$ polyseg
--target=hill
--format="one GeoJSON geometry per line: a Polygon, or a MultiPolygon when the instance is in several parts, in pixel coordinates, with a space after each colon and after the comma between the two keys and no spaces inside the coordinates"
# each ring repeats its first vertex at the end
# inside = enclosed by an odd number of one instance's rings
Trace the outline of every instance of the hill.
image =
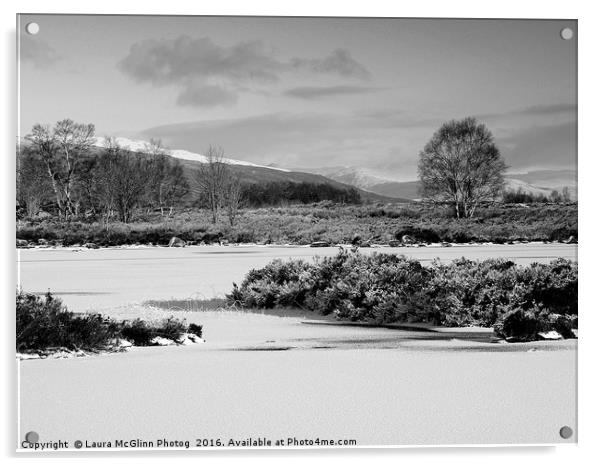
{"type": "MultiPolygon", "coordinates": [[[[226,158],[225,160],[244,183],[253,184],[263,184],[273,182],[280,182],[324,184],[343,189],[354,188],[358,191],[362,200],[369,202],[405,202],[409,199],[396,196],[390,196],[362,189],[362,188],[344,181],[330,178],[321,174],[290,170],[271,166],[265,166],[245,161],[226,158]]],[[[202,164],[207,162],[207,158],[201,154],[179,149],[175,150],[169,149],[166,154],[179,160],[184,169],[185,175],[191,187],[192,196],[198,196],[199,192],[198,183],[198,173],[202,164]]],[[[122,147],[134,152],[144,152],[147,143],[124,138],[116,138],[117,143],[122,147]]],[[[97,138],[96,147],[104,147],[104,138],[97,138]]]]}
{"type": "MultiPolygon", "coordinates": [[[[308,170],[314,173],[320,173],[334,180],[351,185],[376,194],[392,198],[420,199],[419,186],[419,181],[401,181],[381,176],[368,169],[361,167],[322,167],[308,170]]],[[[577,179],[575,170],[536,170],[523,173],[510,173],[506,175],[507,190],[516,190],[520,189],[524,192],[532,194],[549,196],[554,190],[561,192],[563,188],[567,187],[572,199],[577,199],[577,179]]]]}

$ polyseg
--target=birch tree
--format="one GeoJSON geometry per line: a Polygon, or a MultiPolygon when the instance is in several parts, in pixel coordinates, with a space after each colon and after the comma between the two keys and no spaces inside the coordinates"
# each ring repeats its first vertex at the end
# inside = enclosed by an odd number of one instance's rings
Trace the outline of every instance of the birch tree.
{"type": "Polygon", "coordinates": [[[83,124],[77,123],[70,119],[66,119],[58,122],[52,127],[37,124],[32,128],[32,132],[26,138],[31,142],[34,149],[44,162],[51,181],[59,214],[63,218],[73,218],[77,213],[77,203],[73,196],[74,186],[78,171],[78,163],[83,155],[88,152],[95,140],[94,136],[95,128],[93,124],[83,124]]]}
{"type": "Polygon", "coordinates": [[[477,122],[475,118],[470,117],[459,121],[453,120],[444,124],[433,136],[420,153],[418,170],[423,196],[434,200],[454,203],[457,218],[473,217],[476,208],[480,202],[497,199],[502,193],[504,186],[504,172],[508,168],[494,142],[493,135],[484,125],[477,122]]]}

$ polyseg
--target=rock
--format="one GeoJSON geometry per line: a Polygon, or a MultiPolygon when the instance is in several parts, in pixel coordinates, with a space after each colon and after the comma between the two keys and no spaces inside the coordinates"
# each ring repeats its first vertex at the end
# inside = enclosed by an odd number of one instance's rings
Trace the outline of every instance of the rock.
{"type": "Polygon", "coordinates": [[[202,338],[197,335],[193,334],[189,334],[188,336],[190,341],[191,341],[194,343],[205,343],[205,339],[202,338]]]}
{"type": "Polygon", "coordinates": [[[175,237],[172,237],[169,243],[168,247],[184,247],[186,246],[186,242],[180,238],[173,236],[175,237]]]}
{"type": "Polygon", "coordinates": [[[175,343],[174,341],[163,337],[157,336],[150,340],[151,345],[160,346],[165,346],[174,345],[175,343]]]}
{"type": "Polygon", "coordinates": [[[418,247],[426,247],[426,244],[422,243],[420,243],[419,242],[418,247]]]}
{"type": "Polygon", "coordinates": [[[571,235],[566,241],[566,244],[577,244],[578,241],[577,240],[574,236],[571,235]]]}
{"type": "Polygon", "coordinates": [[[97,249],[100,247],[96,244],[91,242],[89,243],[87,243],[83,244],[83,247],[90,249],[97,249]]]}
{"type": "Polygon", "coordinates": [[[38,238],[37,244],[41,246],[46,246],[48,245],[48,241],[46,239],[40,238],[39,240],[38,238]]]}
{"type": "Polygon", "coordinates": [[[363,241],[360,245],[361,248],[368,248],[372,247],[370,243],[366,241],[364,243],[363,241]]]}
{"type": "Polygon", "coordinates": [[[572,329],[571,331],[574,337],[574,338],[578,338],[578,329],[572,329]]]}
{"type": "Polygon", "coordinates": [[[329,243],[325,241],[316,241],[312,243],[311,242],[310,247],[328,247],[329,245],[329,243]]]}
{"type": "Polygon", "coordinates": [[[187,333],[183,333],[179,335],[179,337],[174,341],[179,344],[186,344],[186,341],[189,340],[189,334],[187,333]]]}
{"type": "Polygon", "coordinates": [[[541,332],[537,333],[537,335],[538,339],[547,340],[562,340],[563,338],[557,331],[553,330],[551,331],[545,332],[541,332]]]}
{"type": "Polygon", "coordinates": [[[181,345],[192,345],[192,344],[204,342],[205,340],[198,336],[198,335],[191,333],[184,333],[177,339],[177,343],[181,345]]]}
{"type": "Polygon", "coordinates": [[[452,247],[452,244],[447,242],[442,242],[441,245],[441,247],[452,247]]]}
{"type": "Polygon", "coordinates": [[[21,248],[28,247],[29,244],[27,240],[19,239],[17,239],[16,242],[16,247],[21,248]]]}
{"type": "Polygon", "coordinates": [[[389,242],[389,246],[392,247],[399,247],[401,243],[399,240],[392,240],[390,241],[389,242]]]}
{"type": "Polygon", "coordinates": [[[416,241],[412,236],[408,235],[403,235],[401,240],[403,244],[415,244],[416,242],[416,241]]]}

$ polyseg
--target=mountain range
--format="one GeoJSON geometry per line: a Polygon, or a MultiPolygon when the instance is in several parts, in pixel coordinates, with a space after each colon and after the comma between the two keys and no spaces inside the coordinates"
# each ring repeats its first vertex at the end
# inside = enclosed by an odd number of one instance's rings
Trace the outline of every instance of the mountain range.
{"type": "MultiPolygon", "coordinates": [[[[388,197],[410,199],[420,199],[419,191],[420,185],[418,180],[412,181],[401,181],[394,178],[387,178],[371,170],[360,167],[351,167],[338,166],[314,168],[305,170],[314,173],[320,173],[326,177],[361,189],[388,197]]],[[[525,192],[537,195],[540,194],[548,196],[555,190],[561,192],[563,188],[567,187],[572,199],[576,199],[577,193],[577,170],[563,169],[557,170],[534,170],[523,173],[507,173],[506,178],[506,189],[515,191],[519,189],[525,192]]]]}
{"type": "MultiPolygon", "coordinates": [[[[359,190],[362,199],[383,202],[415,200],[420,199],[419,181],[402,181],[393,177],[383,176],[372,170],[361,167],[338,166],[326,167],[289,169],[278,167],[261,165],[234,159],[224,159],[240,177],[249,183],[280,182],[285,181],[297,183],[305,182],[312,183],[325,183],[341,188],[352,186],[359,190]]],[[[577,199],[577,171],[569,169],[558,170],[534,170],[523,173],[509,173],[506,177],[506,189],[513,190],[521,189],[525,193],[549,195],[555,190],[561,192],[564,187],[568,188],[571,198],[577,199]]],[[[204,155],[180,149],[173,150],[169,149],[167,154],[181,161],[194,190],[194,175],[202,163],[206,163],[207,159],[204,155]]],[[[144,152],[148,146],[146,142],[119,137],[115,140],[120,146],[134,152],[144,152]]],[[[94,145],[101,148],[105,143],[104,138],[97,138],[94,145]]]]}
{"type": "MultiPolygon", "coordinates": [[[[386,202],[392,202],[407,201],[408,199],[379,194],[348,183],[327,177],[321,174],[304,171],[291,170],[272,166],[266,166],[229,158],[225,158],[224,161],[229,164],[231,168],[244,182],[252,184],[271,182],[282,182],[326,184],[339,188],[355,187],[358,191],[362,200],[386,202]]],[[[207,163],[207,157],[201,154],[179,149],[166,149],[167,155],[179,160],[184,168],[184,172],[188,180],[194,194],[198,194],[196,175],[202,163],[207,163]]],[[[114,140],[123,148],[135,152],[143,153],[147,148],[147,143],[143,141],[133,140],[121,137],[114,140]]],[[[96,138],[95,147],[105,147],[105,138],[96,138]]]]}

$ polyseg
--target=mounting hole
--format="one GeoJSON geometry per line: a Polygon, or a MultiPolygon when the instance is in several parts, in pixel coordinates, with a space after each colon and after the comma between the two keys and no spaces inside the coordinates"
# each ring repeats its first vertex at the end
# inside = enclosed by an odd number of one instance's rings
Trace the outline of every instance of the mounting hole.
{"type": "Polygon", "coordinates": [[[570,40],[572,39],[574,34],[572,29],[567,27],[568,28],[563,28],[560,32],[561,38],[565,40],[570,40]]]}
{"type": "Polygon", "coordinates": [[[28,443],[33,444],[38,442],[39,440],[39,435],[38,433],[34,431],[30,431],[25,435],[25,439],[28,443]]]}
{"type": "Polygon", "coordinates": [[[564,439],[569,439],[573,434],[573,429],[568,426],[563,426],[560,430],[559,432],[560,436],[564,439]]]}
{"type": "Polygon", "coordinates": [[[31,35],[37,35],[40,29],[39,24],[34,22],[30,22],[32,23],[28,23],[25,28],[27,33],[31,35]]]}

